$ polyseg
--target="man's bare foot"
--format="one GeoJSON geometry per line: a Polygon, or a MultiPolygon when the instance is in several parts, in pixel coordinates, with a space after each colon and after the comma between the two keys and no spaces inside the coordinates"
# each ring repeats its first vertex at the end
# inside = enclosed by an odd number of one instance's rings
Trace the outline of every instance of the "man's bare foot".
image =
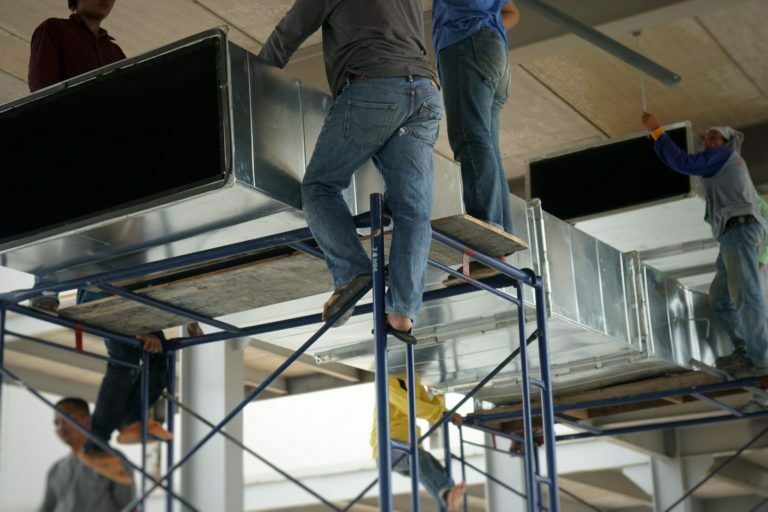
{"type": "Polygon", "coordinates": [[[322,319],[324,322],[338,314],[341,309],[348,308],[337,319],[332,327],[338,327],[344,325],[352,315],[354,309],[352,300],[365,289],[370,289],[372,278],[370,274],[361,274],[353,278],[351,282],[344,286],[335,290],[329,299],[324,303],[322,319]]]}
{"type": "Polygon", "coordinates": [[[79,461],[101,475],[119,484],[128,485],[132,485],[132,477],[126,470],[121,460],[109,453],[104,451],[91,452],[79,451],[77,457],[79,461]]]}
{"type": "Polygon", "coordinates": [[[450,489],[446,494],[446,499],[447,507],[449,512],[458,512],[459,510],[461,499],[466,491],[466,482],[462,482],[450,489]]]}
{"type": "Polygon", "coordinates": [[[188,336],[193,337],[199,337],[205,334],[198,322],[191,322],[186,326],[187,330],[188,336]]]}
{"type": "Polygon", "coordinates": [[[29,303],[30,307],[52,314],[57,315],[60,304],[58,298],[50,296],[42,296],[31,299],[29,303]]]}
{"type": "Polygon", "coordinates": [[[406,332],[410,331],[413,325],[413,321],[409,317],[391,314],[387,314],[387,321],[395,330],[406,332]]]}
{"type": "Polygon", "coordinates": [[[387,324],[386,329],[387,333],[393,336],[406,344],[413,345],[417,344],[418,340],[413,335],[413,322],[411,318],[393,314],[387,314],[386,322],[387,324]]]}

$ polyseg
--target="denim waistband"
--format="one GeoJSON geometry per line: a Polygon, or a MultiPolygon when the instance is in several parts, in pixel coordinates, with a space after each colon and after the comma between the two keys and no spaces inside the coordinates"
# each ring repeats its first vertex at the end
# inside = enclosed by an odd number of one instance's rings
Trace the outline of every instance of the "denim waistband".
{"type": "MultiPolygon", "coordinates": [[[[423,80],[428,81],[432,87],[439,90],[439,86],[433,77],[416,75],[382,77],[372,77],[359,75],[350,73],[347,76],[344,87],[339,90],[338,95],[348,86],[354,83],[366,82],[366,84],[379,85],[396,90],[405,90],[409,87],[402,87],[398,82],[406,81],[412,85],[423,80]],[[397,82],[398,86],[392,84],[397,82]]],[[[425,87],[416,87],[417,88],[427,88],[425,87]]],[[[411,85],[411,89],[415,86],[411,85]]]]}

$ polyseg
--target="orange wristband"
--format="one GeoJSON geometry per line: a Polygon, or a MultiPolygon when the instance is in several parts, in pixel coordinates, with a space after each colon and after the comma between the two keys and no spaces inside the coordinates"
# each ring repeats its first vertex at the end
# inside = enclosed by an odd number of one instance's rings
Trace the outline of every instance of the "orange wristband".
{"type": "Polygon", "coordinates": [[[665,132],[663,128],[659,127],[651,132],[650,134],[654,141],[659,139],[665,132]]]}

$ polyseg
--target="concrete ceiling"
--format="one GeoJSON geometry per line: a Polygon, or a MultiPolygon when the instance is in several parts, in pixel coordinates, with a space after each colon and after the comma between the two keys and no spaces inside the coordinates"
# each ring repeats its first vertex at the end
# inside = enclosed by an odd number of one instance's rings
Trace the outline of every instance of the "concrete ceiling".
{"type": "MultiPolygon", "coordinates": [[[[552,3],[628,45],[637,44],[630,32],[641,29],[641,50],[646,56],[679,73],[684,79],[675,90],[646,79],[650,107],[664,123],[690,119],[696,128],[725,123],[741,127],[768,121],[768,66],[764,66],[768,43],[768,0],[732,0],[725,9],[722,2],[711,0],[628,0],[621,2],[597,0],[584,4],[555,0],[552,3]]],[[[523,7],[520,27],[510,33],[511,57],[514,64],[509,101],[502,115],[502,152],[508,176],[513,177],[524,175],[526,160],[563,149],[638,131],[641,104],[638,72],[523,7]]],[[[130,57],[217,25],[229,25],[231,40],[252,51],[258,51],[274,26],[292,4],[291,0],[135,0],[119,2],[105,25],[130,57]]],[[[0,1],[0,103],[25,95],[30,36],[37,25],[47,17],[63,17],[68,14],[64,0],[39,0],[32,2],[0,1]]],[[[287,70],[312,84],[327,90],[318,33],[304,43],[287,70]]],[[[436,150],[445,155],[451,155],[444,130],[436,150]]],[[[425,19],[429,20],[431,1],[424,1],[425,19]]]]}

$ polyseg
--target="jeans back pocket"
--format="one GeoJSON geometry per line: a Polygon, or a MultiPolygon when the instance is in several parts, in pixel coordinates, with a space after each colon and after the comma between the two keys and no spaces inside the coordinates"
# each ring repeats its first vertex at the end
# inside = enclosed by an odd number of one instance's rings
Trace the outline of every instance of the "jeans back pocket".
{"type": "Polygon", "coordinates": [[[495,85],[502,79],[507,66],[507,50],[502,40],[497,36],[482,32],[472,36],[472,48],[475,61],[479,70],[485,78],[491,81],[495,85]]]}
{"type": "Polygon", "coordinates": [[[416,114],[408,124],[409,131],[417,138],[423,140],[432,145],[436,143],[439,133],[439,128],[440,122],[443,117],[443,110],[441,105],[436,105],[427,100],[419,108],[416,114]]]}
{"type": "Polygon", "coordinates": [[[345,141],[357,147],[365,149],[381,146],[389,139],[393,117],[397,108],[397,104],[362,101],[347,99],[343,137],[345,141]]]}

